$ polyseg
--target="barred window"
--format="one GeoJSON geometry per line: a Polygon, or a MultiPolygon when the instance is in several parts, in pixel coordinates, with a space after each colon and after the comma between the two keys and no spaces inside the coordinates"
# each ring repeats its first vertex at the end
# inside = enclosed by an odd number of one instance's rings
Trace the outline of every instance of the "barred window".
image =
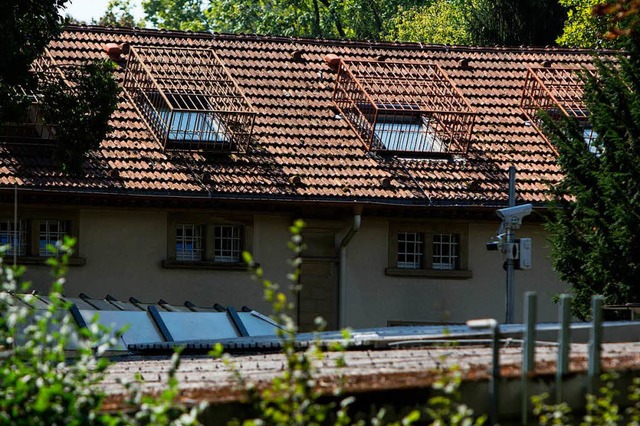
{"type": "Polygon", "coordinates": [[[458,251],[459,241],[458,234],[433,234],[433,249],[432,268],[442,270],[453,270],[458,269],[459,249],[458,251]]]}
{"type": "Polygon", "coordinates": [[[242,227],[234,225],[216,225],[214,228],[214,261],[219,262],[241,262],[241,257],[243,236],[242,227]]]}
{"type": "Polygon", "coordinates": [[[26,224],[22,221],[15,222],[12,220],[2,220],[0,223],[0,245],[4,246],[8,244],[9,248],[5,253],[8,255],[12,255],[25,256],[27,251],[26,224]]]}
{"type": "Polygon", "coordinates": [[[419,269],[423,267],[424,251],[424,237],[422,233],[410,232],[401,232],[397,234],[397,268],[404,269],[419,269]]]}
{"type": "Polygon", "coordinates": [[[39,256],[49,256],[58,254],[58,250],[52,251],[48,249],[48,245],[55,245],[57,241],[61,241],[68,232],[67,222],[60,220],[45,220],[40,223],[39,229],[38,250],[39,256]]]}
{"type": "Polygon", "coordinates": [[[178,224],[176,227],[176,260],[185,261],[201,261],[203,257],[203,227],[199,225],[187,224],[178,224]]]}

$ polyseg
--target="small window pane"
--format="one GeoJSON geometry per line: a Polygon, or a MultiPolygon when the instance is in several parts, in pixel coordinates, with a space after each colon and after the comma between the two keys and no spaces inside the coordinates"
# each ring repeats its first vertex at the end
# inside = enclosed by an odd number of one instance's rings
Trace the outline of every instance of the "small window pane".
{"type": "Polygon", "coordinates": [[[397,236],[397,241],[398,245],[397,252],[397,268],[404,269],[420,269],[423,267],[424,249],[424,237],[422,233],[404,232],[400,232],[397,236]]]}
{"type": "Polygon", "coordinates": [[[26,244],[27,240],[26,235],[26,227],[24,221],[18,221],[16,226],[15,222],[11,220],[0,221],[0,245],[4,246],[9,245],[9,249],[4,253],[7,255],[14,255],[22,256],[26,255],[26,244]]]}
{"type": "Polygon", "coordinates": [[[453,270],[458,269],[459,251],[459,238],[457,234],[433,234],[433,249],[432,268],[442,270],[453,270]]]}
{"type": "Polygon", "coordinates": [[[203,239],[202,226],[189,224],[179,224],[176,228],[176,260],[185,261],[201,261],[203,252],[203,239]]]}
{"type": "Polygon", "coordinates": [[[236,263],[241,261],[242,243],[242,227],[230,225],[218,225],[214,227],[214,260],[217,262],[234,262],[236,263]]]}
{"type": "Polygon", "coordinates": [[[46,220],[40,223],[39,236],[39,256],[50,256],[58,254],[58,250],[52,251],[47,249],[47,245],[53,245],[55,246],[58,241],[62,241],[67,231],[67,224],[65,221],[55,220],[46,220]]]}

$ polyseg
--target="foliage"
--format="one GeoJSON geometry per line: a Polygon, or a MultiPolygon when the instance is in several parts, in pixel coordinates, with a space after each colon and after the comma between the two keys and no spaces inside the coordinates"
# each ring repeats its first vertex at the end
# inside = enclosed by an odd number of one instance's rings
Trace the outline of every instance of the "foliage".
{"type": "MultiPolygon", "coordinates": [[[[0,425],[51,425],[58,424],[77,425],[100,422],[100,415],[95,409],[101,405],[104,395],[94,390],[107,365],[107,358],[99,358],[114,341],[108,334],[99,334],[95,325],[79,334],[75,328],[70,315],[61,315],[67,306],[61,297],[67,261],[74,241],[67,239],[58,249],[63,253],[61,259],[49,259],[55,278],[50,295],[51,305],[45,310],[38,312],[30,308],[10,305],[9,292],[27,288],[17,283],[24,270],[13,269],[3,264],[0,271],[2,282],[0,309],[0,340],[6,351],[0,359],[0,425]],[[65,346],[78,341],[78,359],[71,364],[66,363],[65,346]]],[[[49,247],[54,253],[57,248],[49,247]]]]}
{"type": "Polygon", "coordinates": [[[86,65],[80,69],[70,69],[65,75],[66,81],[58,79],[44,85],[42,90],[43,98],[43,113],[46,121],[55,126],[56,136],[55,158],[65,172],[72,174],[80,173],[87,153],[97,148],[110,129],[108,122],[111,115],[116,109],[120,88],[112,76],[113,64],[108,61],[97,61],[86,65]]]}
{"type": "Polygon", "coordinates": [[[435,0],[426,6],[418,6],[407,9],[401,8],[395,16],[390,21],[387,38],[389,40],[397,40],[438,44],[454,44],[463,45],[470,44],[471,38],[468,29],[468,15],[465,11],[462,0],[435,0]]]}
{"type": "Polygon", "coordinates": [[[573,312],[580,318],[588,318],[592,294],[603,294],[606,304],[617,304],[640,301],[640,289],[637,285],[640,273],[640,171],[637,166],[640,159],[640,58],[638,40],[633,36],[628,44],[630,53],[615,64],[598,61],[598,76],[586,75],[585,102],[590,114],[590,122],[598,136],[588,147],[585,142],[581,125],[574,120],[565,119],[557,121],[547,120],[546,131],[559,152],[559,163],[564,176],[562,182],[552,189],[556,202],[552,207],[553,215],[547,225],[551,242],[553,263],[561,278],[572,285],[574,295],[573,312]]]}
{"type": "MultiPolygon", "coordinates": [[[[579,424],[583,426],[615,426],[624,424],[633,425],[638,425],[638,395],[640,395],[640,379],[634,378],[632,385],[628,388],[627,400],[636,403],[626,411],[626,418],[620,411],[620,406],[614,401],[620,392],[615,389],[615,380],[620,377],[614,373],[606,373],[600,376],[600,386],[596,394],[586,394],[585,399],[585,412],[579,424]]],[[[551,404],[546,404],[549,394],[546,393],[532,397],[533,413],[537,416],[538,424],[543,425],[567,425],[574,424],[571,415],[572,410],[567,403],[551,404]]]]}
{"type": "Polygon", "coordinates": [[[525,1],[499,0],[471,0],[467,3],[469,24],[468,29],[473,43],[481,45],[491,45],[495,44],[509,46],[539,46],[552,45],[562,29],[562,25],[566,17],[566,12],[557,0],[529,0],[525,1]]]}
{"type": "Polygon", "coordinates": [[[560,0],[560,2],[568,11],[567,19],[564,25],[563,32],[557,40],[558,45],[570,47],[595,48],[614,48],[616,43],[603,37],[608,25],[607,18],[603,16],[597,16],[593,14],[593,8],[603,0],[560,0]]]}
{"type": "Polygon", "coordinates": [[[204,7],[203,0],[143,0],[142,5],[147,19],[154,27],[165,29],[171,29],[187,31],[201,31],[210,29],[203,11],[204,7]]]}
{"type": "MultiPolygon", "coordinates": [[[[24,271],[0,263],[0,390],[0,425],[107,425],[114,426],[171,425],[190,426],[200,424],[197,419],[205,405],[188,408],[176,403],[179,392],[175,374],[179,366],[178,353],[174,355],[166,389],[158,396],[143,395],[141,391],[142,378],[125,386],[130,391],[129,400],[130,410],[119,413],[106,413],[101,410],[105,395],[99,385],[109,364],[106,352],[116,344],[122,332],[108,330],[91,321],[86,329],[79,329],[68,311],[69,305],[62,297],[67,265],[75,243],[73,239],[66,237],[56,246],[47,246],[49,252],[59,254],[60,258],[50,258],[47,263],[52,267],[54,279],[49,296],[50,304],[46,309],[39,310],[12,304],[13,298],[10,293],[28,291],[29,283],[18,283],[24,271]],[[75,357],[71,359],[65,349],[74,346],[75,357]]],[[[25,300],[28,304],[35,296],[25,295],[25,300]]]]}
{"type": "Polygon", "coordinates": [[[540,395],[535,395],[531,397],[533,413],[537,417],[539,426],[557,426],[571,424],[571,407],[565,402],[554,404],[547,404],[546,400],[550,397],[546,392],[540,395]]]}
{"type": "Polygon", "coordinates": [[[81,70],[69,70],[66,76],[67,82],[50,78],[50,74],[54,74],[62,70],[44,69],[45,73],[36,74],[29,71],[34,59],[43,55],[49,42],[60,35],[64,21],[60,14],[67,0],[26,1],[21,0],[3,0],[0,4],[0,30],[3,35],[3,42],[0,46],[0,53],[3,59],[0,63],[0,123],[14,121],[23,116],[32,100],[20,93],[30,93],[44,101],[44,120],[55,125],[56,143],[55,158],[63,171],[76,174],[81,170],[85,155],[100,143],[109,129],[107,122],[116,105],[119,89],[106,62],[99,62],[85,65],[81,70]]]}
{"type": "Polygon", "coordinates": [[[105,26],[126,27],[139,27],[144,26],[144,21],[136,21],[132,11],[132,0],[109,0],[106,10],[103,16],[98,20],[97,24],[105,26]]]}
{"type": "Polygon", "coordinates": [[[462,381],[462,376],[459,367],[455,366],[447,371],[444,371],[432,388],[441,391],[441,394],[430,398],[426,410],[427,416],[432,426],[479,426],[484,424],[487,419],[486,414],[475,418],[473,410],[466,405],[460,402],[459,388],[462,381]]]}

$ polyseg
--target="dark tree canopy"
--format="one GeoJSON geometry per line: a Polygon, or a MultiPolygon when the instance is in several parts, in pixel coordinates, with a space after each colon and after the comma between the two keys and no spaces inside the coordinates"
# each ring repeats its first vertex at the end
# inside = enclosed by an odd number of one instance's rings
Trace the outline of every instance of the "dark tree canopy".
{"type": "Polygon", "coordinates": [[[631,34],[626,43],[629,53],[614,64],[598,62],[598,76],[586,76],[586,104],[591,114],[590,121],[597,136],[590,149],[585,142],[582,129],[576,121],[564,120],[558,122],[548,121],[548,131],[560,154],[559,161],[565,178],[553,191],[557,201],[553,209],[553,218],[548,224],[554,264],[562,279],[572,285],[575,299],[574,311],[581,319],[589,316],[590,297],[594,294],[603,294],[606,303],[617,304],[640,301],[640,39],[637,34],[631,34]]]}
{"type": "Polygon", "coordinates": [[[4,40],[0,45],[0,53],[3,59],[0,63],[0,124],[15,121],[24,116],[29,105],[36,100],[42,104],[43,117],[38,118],[55,127],[56,133],[54,156],[61,169],[69,173],[80,173],[87,152],[97,146],[109,130],[108,119],[116,107],[119,90],[116,82],[112,76],[112,65],[104,61],[86,64],[84,68],[67,71],[66,80],[46,78],[30,71],[32,62],[44,53],[46,46],[62,32],[64,21],[62,13],[67,0],[40,0],[36,1],[14,0],[1,0],[0,5],[0,32],[4,40]]]}
{"type": "Polygon", "coordinates": [[[471,35],[472,43],[480,45],[494,45],[517,46],[521,45],[534,46],[540,46],[553,45],[560,34],[567,16],[565,9],[555,0],[477,0],[469,2],[469,31],[471,35]]]}

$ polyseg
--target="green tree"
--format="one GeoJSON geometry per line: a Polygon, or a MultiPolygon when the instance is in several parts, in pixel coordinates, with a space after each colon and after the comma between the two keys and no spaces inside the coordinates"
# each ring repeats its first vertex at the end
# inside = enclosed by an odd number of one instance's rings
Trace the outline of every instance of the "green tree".
{"type": "Polygon", "coordinates": [[[564,177],[561,183],[552,190],[556,200],[552,218],[548,224],[554,266],[562,279],[572,285],[575,298],[574,308],[576,316],[588,318],[591,294],[603,294],[606,303],[615,304],[640,301],[640,188],[640,75],[640,37],[633,31],[625,42],[629,54],[622,57],[615,63],[596,61],[598,68],[597,76],[586,75],[585,102],[591,114],[590,121],[598,137],[589,146],[585,143],[581,126],[573,120],[547,121],[547,132],[560,153],[559,161],[564,177]]]}
{"type": "Polygon", "coordinates": [[[32,63],[43,54],[49,42],[60,35],[65,21],[61,13],[68,0],[47,0],[39,1],[3,0],[0,4],[0,30],[3,35],[3,42],[0,46],[0,54],[4,58],[0,63],[0,124],[10,122],[23,122],[28,107],[33,101],[43,102],[44,116],[38,118],[55,127],[57,135],[54,156],[63,171],[70,173],[81,173],[83,163],[88,151],[96,147],[109,131],[108,119],[116,108],[119,90],[108,63],[102,61],[91,63],[80,69],[69,71],[64,80],[59,77],[52,78],[52,69],[45,69],[38,73],[30,71],[32,63]]]}
{"type": "Polygon", "coordinates": [[[517,46],[521,45],[536,46],[552,45],[560,33],[567,13],[557,0],[469,0],[467,4],[469,24],[469,30],[473,44],[486,45],[498,44],[508,46],[517,46]]]}
{"type": "Polygon", "coordinates": [[[593,48],[612,48],[616,45],[615,41],[604,38],[603,35],[606,31],[608,26],[607,18],[603,16],[598,16],[593,13],[593,8],[602,2],[602,0],[560,0],[560,3],[567,8],[568,12],[567,20],[565,22],[562,34],[558,37],[557,42],[560,45],[570,47],[593,48]]]}
{"type": "Polygon", "coordinates": [[[133,27],[137,26],[141,27],[144,26],[144,21],[138,22],[133,15],[132,10],[132,0],[110,0],[107,6],[107,8],[104,14],[97,22],[97,25],[123,27],[133,27]]]}
{"type": "Polygon", "coordinates": [[[204,30],[237,33],[254,33],[287,36],[332,37],[379,40],[383,37],[386,23],[396,14],[399,6],[409,7],[420,4],[424,4],[426,0],[252,0],[240,2],[233,0],[144,0],[143,5],[147,20],[159,28],[174,29],[204,30]]]}
{"type": "Polygon", "coordinates": [[[389,40],[397,40],[438,44],[451,44],[466,45],[471,43],[471,35],[468,30],[469,23],[464,1],[458,0],[436,0],[426,6],[417,6],[407,9],[401,8],[395,16],[390,20],[385,38],[389,40]]]}

